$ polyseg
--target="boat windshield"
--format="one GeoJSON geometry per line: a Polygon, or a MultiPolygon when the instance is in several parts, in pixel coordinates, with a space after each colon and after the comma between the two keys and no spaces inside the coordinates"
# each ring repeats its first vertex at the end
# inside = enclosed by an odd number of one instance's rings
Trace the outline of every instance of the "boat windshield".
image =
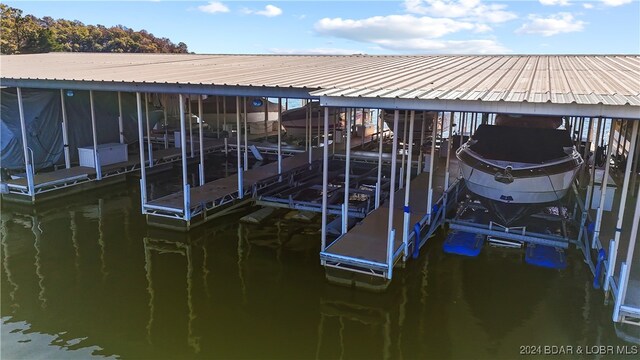
{"type": "Polygon", "coordinates": [[[489,125],[483,124],[476,131],[471,138],[477,141],[470,146],[471,150],[487,159],[526,163],[534,163],[538,164],[565,157],[564,147],[573,147],[569,132],[565,130],[534,128],[525,128],[489,125]]]}

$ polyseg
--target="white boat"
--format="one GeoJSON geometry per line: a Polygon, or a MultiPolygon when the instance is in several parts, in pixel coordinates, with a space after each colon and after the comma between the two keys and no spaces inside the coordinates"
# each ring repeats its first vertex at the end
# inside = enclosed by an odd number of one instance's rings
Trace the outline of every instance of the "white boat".
{"type": "Polygon", "coordinates": [[[583,163],[583,159],[573,145],[568,131],[549,128],[531,128],[488,125],[482,124],[468,141],[456,151],[467,188],[473,193],[479,196],[479,199],[504,226],[509,225],[543,206],[552,204],[562,199],[566,195],[583,163]]]}
{"type": "MultiPolygon", "coordinates": [[[[311,127],[313,136],[317,135],[319,126],[322,133],[324,122],[324,113],[318,102],[310,102],[301,107],[288,110],[282,113],[282,125],[286,130],[288,135],[300,138],[304,138],[307,126],[307,116],[311,117],[311,127]]],[[[334,119],[335,117],[336,129],[344,129],[345,117],[343,110],[339,108],[335,108],[331,107],[329,111],[329,133],[332,133],[334,129],[334,119]]],[[[356,123],[360,124],[362,113],[360,110],[357,114],[356,123]]]]}
{"type": "MultiPolygon", "coordinates": [[[[246,118],[249,133],[254,134],[265,134],[265,117],[267,120],[267,132],[277,131],[278,108],[278,104],[259,97],[253,98],[246,99],[246,118]]],[[[203,118],[205,123],[209,124],[209,128],[215,130],[218,122],[222,131],[225,123],[227,124],[227,132],[236,127],[236,97],[209,96],[202,100],[203,108],[203,118]]],[[[191,112],[198,115],[198,105],[197,96],[196,99],[191,98],[191,112]]],[[[241,118],[241,122],[244,123],[244,102],[242,97],[240,102],[241,118]]]]}
{"type": "MultiPolygon", "coordinates": [[[[426,136],[430,135],[433,124],[433,120],[438,114],[437,112],[429,111],[415,111],[414,120],[414,139],[418,140],[421,138],[422,122],[426,120],[425,131],[426,136]]],[[[404,133],[404,126],[409,127],[410,111],[401,110],[399,112],[398,131],[401,139],[404,133]]],[[[394,111],[393,109],[386,109],[384,115],[384,120],[389,129],[393,129],[394,111]]]]}

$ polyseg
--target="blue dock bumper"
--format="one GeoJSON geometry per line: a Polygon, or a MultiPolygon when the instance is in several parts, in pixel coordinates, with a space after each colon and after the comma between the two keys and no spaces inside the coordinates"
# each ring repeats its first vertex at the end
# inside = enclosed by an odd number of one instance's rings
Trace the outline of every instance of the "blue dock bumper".
{"type": "Polygon", "coordinates": [[[528,244],[525,253],[525,262],[532,265],[554,269],[564,269],[567,267],[566,256],[564,250],[559,248],[549,246],[541,245],[528,244]]]}
{"type": "Polygon", "coordinates": [[[452,231],[447,237],[444,242],[443,249],[445,253],[474,257],[479,255],[485,240],[485,236],[461,231],[452,231]]]}

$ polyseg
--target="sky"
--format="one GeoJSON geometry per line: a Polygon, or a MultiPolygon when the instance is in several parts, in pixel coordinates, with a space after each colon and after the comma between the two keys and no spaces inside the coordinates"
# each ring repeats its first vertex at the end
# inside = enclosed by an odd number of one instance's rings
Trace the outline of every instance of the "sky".
{"type": "Polygon", "coordinates": [[[120,24],[135,30],[144,29],[159,37],[166,37],[175,43],[185,42],[191,52],[209,54],[482,54],[640,54],[640,0],[536,0],[514,1],[464,0],[348,1],[180,1],[150,0],[146,1],[5,1],[7,5],[21,9],[26,14],[81,21],[86,24],[112,26],[120,24]]]}

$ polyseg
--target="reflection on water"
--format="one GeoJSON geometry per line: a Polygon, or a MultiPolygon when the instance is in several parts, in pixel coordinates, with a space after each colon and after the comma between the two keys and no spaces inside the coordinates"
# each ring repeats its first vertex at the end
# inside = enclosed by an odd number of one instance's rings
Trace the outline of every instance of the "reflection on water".
{"type": "Polygon", "coordinates": [[[517,358],[521,345],[620,345],[609,319],[610,309],[604,307],[602,293],[591,289],[588,271],[576,251],[570,251],[569,268],[560,272],[525,265],[518,252],[490,249],[474,260],[446,255],[441,250],[441,239],[432,239],[423,257],[394,272],[394,283],[385,294],[373,294],[327,284],[318,259],[320,216],[306,223],[289,220],[282,209],[260,226],[240,224],[237,220],[251,210],[233,214],[186,234],[148,229],[140,213],[135,182],[97,194],[85,195],[31,210],[3,205],[0,222],[1,268],[2,358],[63,358],[97,356],[111,356],[127,358],[394,358],[517,358]]]}

